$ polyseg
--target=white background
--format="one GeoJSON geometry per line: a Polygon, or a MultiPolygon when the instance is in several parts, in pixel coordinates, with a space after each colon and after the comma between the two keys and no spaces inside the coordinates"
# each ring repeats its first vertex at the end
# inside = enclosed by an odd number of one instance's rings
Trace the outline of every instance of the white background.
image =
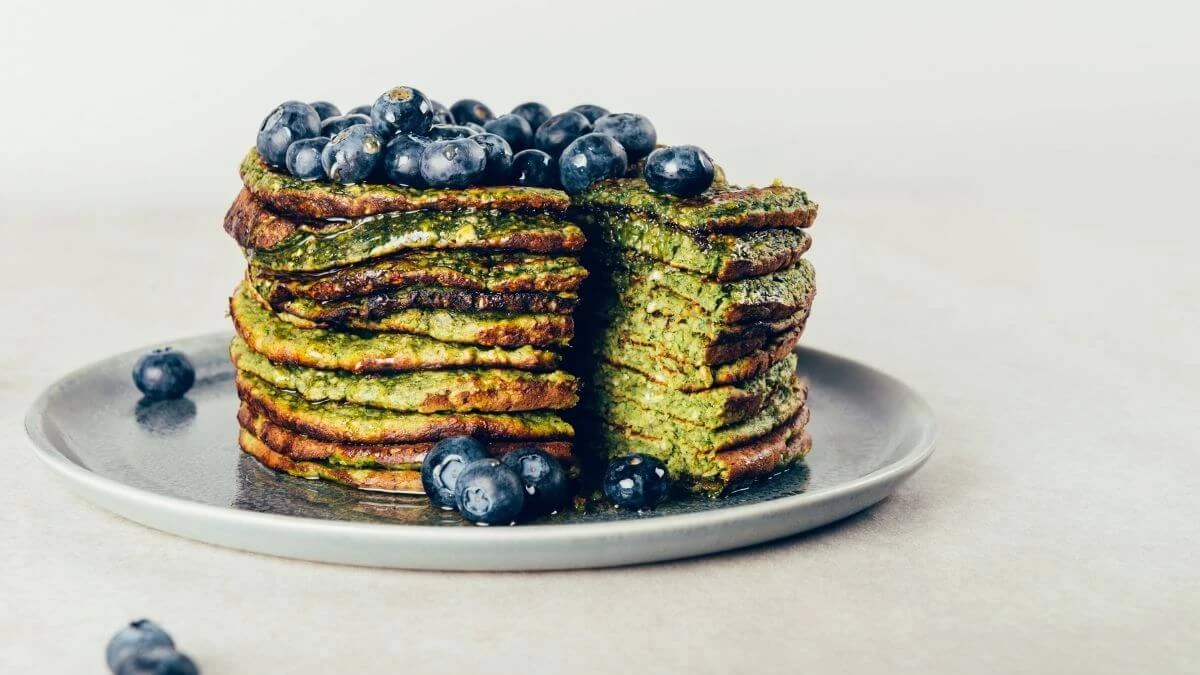
{"type": "Polygon", "coordinates": [[[102,643],[123,620],[146,613],[167,624],[210,673],[459,671],[508,663],[512,672],[789,672],[1196,672],[1200,604],[1197,404],[1200,400],[1197,186],[1200,182],[1200,64],[1195,3],[1025,2],[718,3],[186,3],[5,3],[0,13],[0,392],[0,437],[12,478],[0,492],[0,672],[99,672],[102,643]],[[327,98],[348,109],[396,84],[411,84],[443,102],[478,97],[500,112],[531,98],[561,109],[587,101],[651,116],[663,142],[701,144],[738,182],[784,181],[804,186],[822,205],[813,253],[821,290],[805,342],[880,366],[922,390],[938,413],[945,433],[937,456],[891,500],[862,516],[817,534],[717,558],[626,570],[536,575],[446,575],[338,569],[224,551],[143,530],[69,497],[31,458],[19,424],[35,392],[65,371],[118,350],[227,326],[221,308],[243,262],[219,222],[238,185],[236,167],[263,116],[280,100],[327,98]]]}

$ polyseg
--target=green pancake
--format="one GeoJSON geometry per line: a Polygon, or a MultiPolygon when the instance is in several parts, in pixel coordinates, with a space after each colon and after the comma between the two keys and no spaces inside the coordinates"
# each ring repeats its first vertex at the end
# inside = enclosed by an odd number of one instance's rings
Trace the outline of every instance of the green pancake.
{"type": "Polygon", "coordinates": [[[231,347],[231,357],[236,368],[254,375],[277,388],[291,391],[310,401],[336,401],[404,412],[508,412],[547,409],[569,409],[578,402],[579,381],[566,372],[536,373],[507,369],[464,369],[357,375],[343,371],[279,365],[252,351],[241,338],[234,338],[231,347]]]}
{"type": "Polygon", "coordinates": [[[697,197],[682,198],[650,190],[642,177],[598,181],[588,189],[572,198],[573,206],[586,209],[636,212],[664,224],[691,231],[703,231],[773,227],[803,228],[811,225],[817,214],[817,205],[809,200],[804,191],[778,184],[760,188],[717,183],[697,197]]]}
{"type": "Polygon", "coordinates": [[[350,371],[355,373],[409,371],[469,367],[504,367],[538,371],[553,370],[560,360],[556,353],[527,346],[513,349],[444,343],[425,336],[396,333],[363,333],[299,327],[280,318],[263,307],[247,284],[243,282],[230,299],[230,311],[236,330],[252,350],[279,364],[350,371]]]}
{"type": "Polygon", "coordinates": [[[737,383],[759,375],[788,356],[798,341],[801,331],[796,330],[773,338],[756,351],[728,363],[717,365],[706,365],[695,363],[685,363],[665,355],[658,347],[639,344],[615,334],[605,334],[595,346],[600,359],[638,372],[655,382],[680,391],[694,392],[737,383]]]}
{"type": "Polygon", "coordinates": [[[249,372],[238,370],[235,379],[239,398],[273,422],[308,436],[323,440],[354,443],[408,443],[428,441],[459,435],[469,435],[488,440],[559,440],[573,437],[573,428],[555,413],[546,411],[503,413],[408,413],[333,401],[311,402],[292,392],[277,388],[249,372]]]}

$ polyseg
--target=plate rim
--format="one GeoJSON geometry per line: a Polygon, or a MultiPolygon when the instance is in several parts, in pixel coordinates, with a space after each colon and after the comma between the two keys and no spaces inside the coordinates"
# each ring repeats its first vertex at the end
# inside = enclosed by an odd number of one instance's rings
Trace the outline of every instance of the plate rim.
{"type": "MultiPolygon", "coordinates": [[[[937,420],[926,400],[908,384],[872,366],[823,350],[802,346],[793,351],[813,354],[869,371],[900,389],[919,412],[922,434],[912,449],[903,456],[867,474],[828,488],[763,501],[687,513],[569,524],[540,523],[508,527],[489,528],[416,526],[399,523],[357,522],[259,512],[214,505],[134,487],[81,466],[66,455],[46,433],[45,414],[52,397],[92,369],[105,362],[137,355],[152,347],[148,346],[111,355],[81,366],[54,380],[36,397],[25,415],[24,426],[36,456],[78,495],[84,487],[130,506],[168,511],[220,525],[293,531],[313,535],[353,536],[359,539],[414,544],[492,545],[525,543],[534,544],[558,540],[570,535],[593,539],[617,535],[653,536],[686,529],[728,526],[732,523],[777,517],[797,509],[843,499],[895,481],[900,482],[918,470],[931,457],[941,433],[937,420]]],[[[233,337],[231,331],[219,331],[175,340],[169,344],[207,341],[233,337]]],[[[142,524],[147,524],[85,494],[83,498],[109,512],[142,524]]]]}

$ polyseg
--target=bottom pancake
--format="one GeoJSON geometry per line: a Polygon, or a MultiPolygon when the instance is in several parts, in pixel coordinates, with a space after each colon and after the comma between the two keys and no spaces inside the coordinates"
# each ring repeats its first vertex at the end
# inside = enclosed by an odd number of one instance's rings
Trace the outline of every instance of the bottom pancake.
{"type": "Polygon", "coordinates": [[[298,477],[309,479],[322,479],[366,490],[393,492],[408,492],[423,493],[420,471],[409,469],[361,469],[337,467],[314,461],[296,461],[272,449],[243,427],[239,432],[239,444],[242,450],[254,457],[266,467],[298,477]]]}

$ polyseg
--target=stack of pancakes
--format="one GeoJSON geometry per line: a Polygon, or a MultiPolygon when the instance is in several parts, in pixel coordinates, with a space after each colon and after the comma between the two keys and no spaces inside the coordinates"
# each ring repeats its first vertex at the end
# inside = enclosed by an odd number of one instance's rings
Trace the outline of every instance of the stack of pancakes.
{"type": "Polygon", "coordinates": [[[815,291],[813,267],[802,257],[811,242],[804,229],[813,223],[818,208],[802,191],[778,185],[762,188],[735,187],[720,182],[698,197],[685,199],[653,193],[639,177],[599,182],[575,199],[576,221],[582,224],[591,244],[588,260],[593,272],[583,316],[591,356],[584,365],[593,383],[585,404],[599,440],[610,457],[641,451],[664,460],[672,475],[699,492],[717,494],[747,480],[768,476],[804,456],[812,446],[807,430],[807,383],[797,376],[794,348],[804,327],[815,291]]]}
{"type": "Polygon", "coordinates": [[[572,427],[560,414],[578,403],[578,379],[560,369],[561,353],[573,336],[577,292],[587,273],[576,256],[585,242],[580,228],[564,220],[569,201],[561,191],[506,186],[448,190],[419,190],[383,184],[338,185],[303,181],[268,167],[256,151],[251,151],[240,168],[244,187],[226,216],[224,229],[240,243],[249,263],[246,277],[231,299],[230,310],[237,334],[231,346],[240,400],[240,447],[273,469],[308,478],[320,478],[376,490],[421,492],[419,469],[424,456],[437,440],[465,433],[482,439],[497,456],[518,447],[536,446],[576,467],[572,427]]]}

